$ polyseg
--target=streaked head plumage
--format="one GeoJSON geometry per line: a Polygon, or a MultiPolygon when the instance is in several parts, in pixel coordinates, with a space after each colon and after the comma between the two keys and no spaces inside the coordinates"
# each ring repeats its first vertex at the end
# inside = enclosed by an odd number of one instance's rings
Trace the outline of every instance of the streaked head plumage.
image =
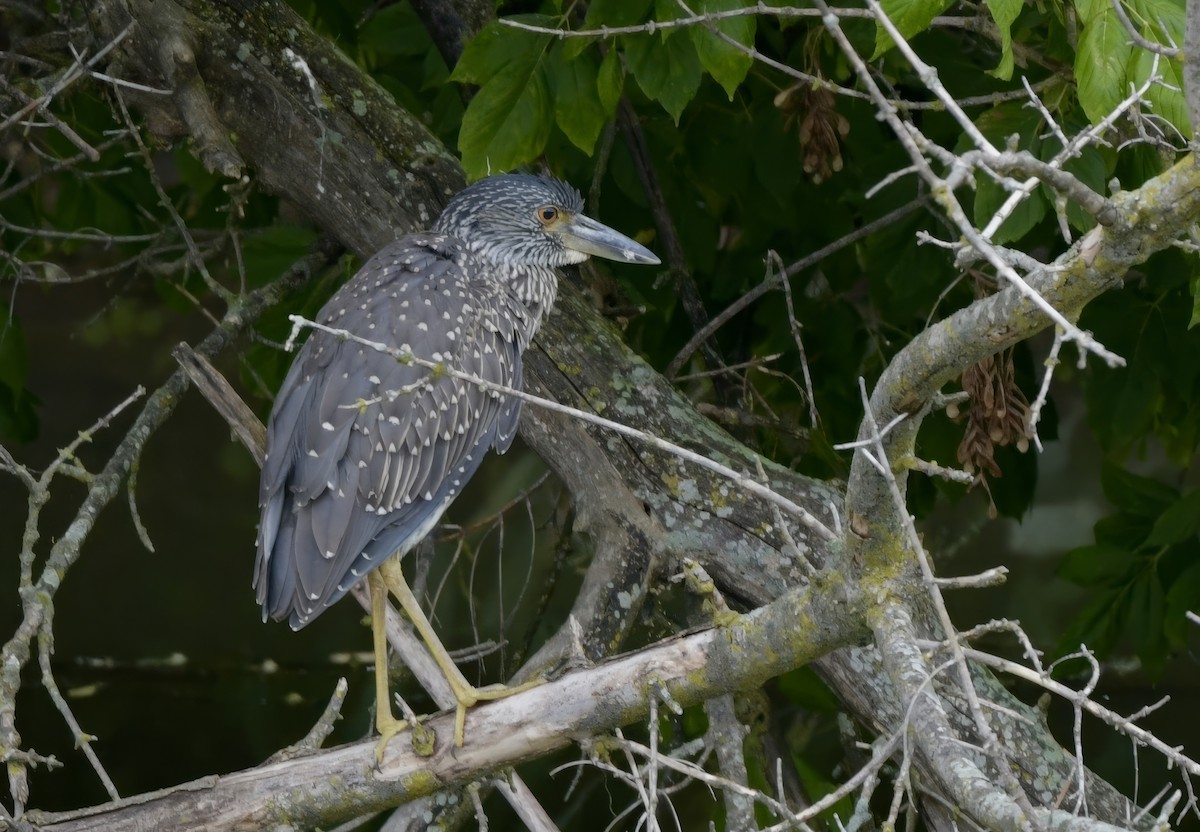
{"type": "Polygon", "coordinates": [[[581,262],[591,255],[627,262],[655,264],[659,259],[634,240],[583,215],[584,203],[578,191],[569,184],[556,179],[525,174],[499,174],[477,181],[454,196],[449,202],[434,227],[435,231],[452,235],[464,241],[482,257],[498,264],[525,266],[560,266],[581,262]]]}

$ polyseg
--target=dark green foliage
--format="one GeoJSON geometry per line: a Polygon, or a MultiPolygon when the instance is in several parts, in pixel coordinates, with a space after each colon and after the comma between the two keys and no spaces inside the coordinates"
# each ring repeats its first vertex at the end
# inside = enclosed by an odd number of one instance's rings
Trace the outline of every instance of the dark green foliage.
{"type": "MultiPolygon", "coordinates": [[[[293,0],[290,4],[462,157],[467,176],[544,166],[598,199],[598,216],[664,255],[659,274],[605,265],[597,300],[651,366],[663,371],[696,331],[679,297],[690,286],[712,317],[769,278],[768,251],[789,266],[897,209],[923,201],[907,216],[790,276],[791,301],[812,379],[811,402],[785,296],[777,286],[724,324],[709,341],[725,365],[754,365],[722,374],[701,351],[682,363],[680,385],[697,403],[756,417],[720,424],[767,458],[820,478],[845,479],[850,457],[832,446],[855,438],[863,413],[856,379],[872,385],[889,362],[926,327],[975,301],[975,278],[990,291],[996,274],[981,262],[961,271],[945,248],[915,244],[919,233],[953,243],[959,236],[932,207],[925,189],[911,173],[866,194],[911,161],[871,102],[834,92],[823,102],[809,83],[757,61],[716,33],[827,84],[861,91],[851,66],[816,17],[737,16],[715,23],[593,38],[561,38],[493,22],[471,39],[457,64],[449,68],[408,2],[293,0]],[[644,185],[645,161],[668,209],[682,259],[674,263],[644,185]]],[[[1192,469],[1200,432],[1200,273],[1194,253],[1177,250],[1156,255],[1086,309],[1079,324],[1128,362],[1111,368],[1093,357],[1079,370],[1073,346],[1065,346],[1038,432],[1055,451],[1062,407],[1064,440],[1101,454],[1104,516],[1055,556],[1056,575],[1079,589],[1056,649],[1060,656],[1087,644],[1099,657],[1135,655],[1155,675],[1196,636],[1184,615],[1200,608],[1200,495],[1192,469]]],[[[93,162],[45,178],[0,202],[0,214],[11,226],[156,238],[116,242],[48,238],[0,228],[0,251],[28,264],[24,272],[0,257],[0,441],[16,445],[37,436],[40,359],[20,322],[28,285],[90,274],[103,285],[103,298],[82,328],[89,347],[131,343],[220,314],[222,300],[184,260],[186,250],[135,152],[118,143],[93,162]]],[[[994,36],[930,22],[965,11],[946,0],[883,0],[884,9],[958,100],[1012,92],[1025,77],[1068,137],[1098,121],[1149,76],[1154,59],[1133,46],[1108,0],[1030,3],[987,0],[970,19],[995,25],[994,36]]],[[[239,191],[205,170],[185,145],[152,148],[167,196],[206,254],[212,278],[233,294],[267,284],[304,254],[318,235],[299,211],[253,189],[239,191]]],[[[795,721],[794,763],[810,799],[831,790],[842,747],[832,715],[839,705],[811,669],[783,675],[772,688],[772,707],[795,721]]],[[[960,153],[971,148],[962,128],[937,104],[888,35],[870,19],[845,18],[841,26],[892,97],[924,105],[901,113],[941,147],[960,153]]],[[[1039,184],[991,237],[1048,263],[1096,225],[1088,213],[1039,184]]],[[[593,0],[587,4],[525,2],[513,21],[553,29],[602,29],[676,20],[685,14],[673,0],[593,0]]],[[[1147,145],[1119,146],[1133,134],[1126,128],[1108,147],[1087,146],[1064,167],[1097,194],[1138,186],[1164,171],[1172,159],[1147,145]]],[[[1043,114],[1023,97],[968,105],[970,120],[991,142],[1050,161],[1064,149],[1043,114]]],[[[910,473],[908,504],[933,542],[949,513],[974,530],[966,545],[994,555],[982,526],[988,502],[959,485],[910,473]]],[[[1039,456],[1007,446],[995,452],[1002,475],[987,480],[997,514],[1015,521],[1053,506],[1058,495],[1039,492],[1039,456]]],[[[80,84],[54,102],[54,111],[95,146],[122,125],[103,86],[80,84]]],[[[249,343],[231,369],[261,414],[293,358],[270,344],[249,343]]],[[[288,313],[313,314],[357,264],[350,259],[311,281],[288,308],[269,311],[256,328],[270,342],[288,337],[288,313]]],[[[1182,43],[1183,0],[1126,0],[1124,7],[1143,36],[1160,43],[1182,43]]],[[[926,417],[916,445],[920,458],[955,468],[964,424],[939,411],[926,417]]],[[[1161,59],[1164,81],[1146,94],[1163,131],[1190,135],[1176,61],[1161,59]]],[[[1010,191],[978,172],[955,194],[979,229],[987,225],[1010,191]]],[[[1043,378],[1049,337],[1017,346],[1014,384],[1032,401],[1043,378]]],[[[701,708],[663,722],[664,738],[694,739],[708,727],[701,708]]],[[[78,152],[55,131],[39,131],[37,165],[78,152]]],[[[1014,619],[1056,604],[1061,582],[1037,599],[1012,596],[1014,619]]],[[[697,13],[753,8],[752,0],[688,0],[697,13]]],[[[750,759],[752,783],[771,786],[775,773],[750,759]]]]}
{"type": "Polygon", "coordinates": [[[31,440],[37,435],[36,398],[25,386],[29,369],[29,359],[20,322],[6,303],[0,302],[0,440],[21,442],[31,440]]]}
{"type": "Polygon", "coordinates": [[[1065,555],[1059,567],[1059,576],[1092,591],[1094,598],[1063,634],[1057,652],[1071,653],[1085,644],[1103,658],[1122,645],[1134,651],[1152,673],[1160,672],[1169,653],[1186,645],[1183,613],[1200,605],[1200,583],[1197,579],[1200,566],[1200,488],[1183,494],[1155,479],[1138,475],[1106,462],[1101,479],[1106,499],[1120,510],[1095,524],[1095,543],[1073,549],[1065,555]]]}

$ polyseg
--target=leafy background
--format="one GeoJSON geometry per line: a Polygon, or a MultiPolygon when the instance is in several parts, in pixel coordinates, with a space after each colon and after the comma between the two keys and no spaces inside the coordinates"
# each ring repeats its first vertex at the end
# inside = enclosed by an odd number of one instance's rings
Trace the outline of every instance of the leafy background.
{"type": "MultiPolygon", "coordinates": [[[[561,38],[493,23],[471,41],[455,67],[448,67],[407,3],[295,1],[291,4],[460,154],[471,178],[523,166],[555,172],[599,199],[599,218],[663,251],[634,156],[618,121],[636,117],[685,259],[682,273],[608,270],[594,293],[653,367],[664,369],[695,330],[678,298],[689,282],[711,316],[766,279],[768,250],[790,263],[924,195],[911,176],[866,193],[908,161],[869,103],[801,84],[697,25],[597,39],[561,38]]],[[[1044,456],[1002,448],[987,491],[913,478],[910,497],[942,572],[965,573],[1003,563],[1014,570],[1008,587],[951,599],[960,626],[1001,617],[1020,618],[1039,644],[1061,656],[1085,642],[1113,667],[1110,695],[1136,709],[1157,690],[1172,690],[1185,713],[1196,710],[1195,628],[1182,614],[1200,607],[1200,484],[1192,470],[1200,428],[1197,258],[1174,250],[1155,257],[1085,312],[1081,324],[1130,363],[1118,371],[1064,356],[1042,426],[1044,456]]],[[[339,673],[350,672],[352,696],[340,738],[365,731],[370,688],[359,653],[369,644],[357,611],[347,603],[298,636],[259,624],[248,582],[255,519],[255,469],[201,402],[192,400],[144,459],[136,499],[158,553],[142,552],[129,519],[109,511],[61,597],[58,655],[83,724],[105,739],[131,792],[254,763],[306,730],[339,673]],[[174,765],[149,769],[131,753],[141,735],[154,736],[174,765]],[[118,706],[148,693],[155,708],[132,716],[118,706]],[[217,714],[224,730],[198,731],[217,714]]],[[[8,287],[0,306],[0,442],[35,467],[137,383],[153,383],[171,369],[169,346],[202,333],[215,300],[197,274],[148,267],[182,255],[144,174],[105,133],[118,125],[102,89],[79,87],[55,107],[104,156],[8,194],[16,175],[0,181],[0,278],[8,287]],[[37,237],[22,228],[95,229],[127,240],[115,244],[37,237]]],[[[974,286],[939,249],[913,244],[918,231],[945,237],[946,229],[928,211],[918,210],[791,279],[813,383],[817,428],[782,295],[774,290],[718,331],[715,342],[726,363],[761,362],[737,375],[711,376],[703,356],[686,363],[681,384],[702,404],[743,409],[759,419],[728,428],[773,459],[819,477],[844,478],[848,459],[831,447],[854,436],[861,415],[855,379],[872,380],[915,333],[976,297],[974,286]]],[[[1098,122],[1156,67],[1168,83],[1148,92],[1150,121],[1175,145],[1192,134],[1180,92],[1178,63],[1134,48],[1108,0],[955,3],[888,0],[885,11],[969,111],[983,134],[1050,159],[1061,147],[1041,113],[1013,92],[1026,79],[1068,135],[1098,122]]],[[[450,644],[503,633],[514,647],[481,672],[492,679],[570,604],[570,581],[543,598],[537,581],[559,558],[585,559],[586,545],[554,547],[550,531],[566,526],[563,497],[551,485],[537,490],[528,518],[512,520],[505,545],[530,554],[498,559],[495,535],[475,536],[449,571],[439,627],[450,644]],[[499,575],[510,593],[472,607],[468,599],[479,575],[499,575]]],[[[214,276],[228,287],[263,285],[305,252],[315,235],[296,209],[252,190],[236,216],[229,192],[181,147],[156,149],[170,197],[202,242],[238,227],[244,276],[226,251],[214,255],[214,276]]],[[[811,674],[801,671],[777,681],[761,723],[787,736],[801,777],[816,797],[831,783],[841,754],[829,696],[811,674]]],[[[853,86],[852,71],[815,18],[779,15],[725,18],[715,28],[734,41],[832,85],[853,86]]],[[[290,359],[268,341],[285,337],[287,312],[312,312],[357,265],[348,259],[259,326],[262,337],[224,368],[264,414],[290,359]]],[[[684,14],[673,0],[594,0],[584,4],[506,3],[511,20],[540,27],[608,28],[674,20],[684,14]]],[[[1068,168],[1095,190],[1136,187],[1166,168],[1172,153],[1144,143],[1113,142],[1074,159],[1068,168]]],[[[995,239],[1049,260],[1065,248],[1053,195],[1039,187],[1000,229],[995,239]]],[[[927,103],[929,96],[887,34],[866,18],[846,18],[842,27],[897,97],[927,103]]],[[[541,475],[538,460],[520,455],[485,470],[475,493],[455,507],[457,523],[483,518],[541,475]]],[[[1122,7],[1145,39],[1182,43],[1182,0],[1128,0],[1122,7]]],[[[964,426],[941,415],[928,419],[919,441],[923,456],[952,465],[964,426]]],[[[1132,791],[1128,748],[1097,735],[1089,762],[1132,791]]],[[[1032,399],[1050,341],[1041,337],[1016,349],[1016,383],[1032,399]]],[[[102,797],[75,764],[49,781],[63,807],[102,797]]],[[[934,106],[911,112],[927,136],[947,148],[965,147],[954,122],[934,106]]],[[[30,744],[71,757],[59,719],[47,711],[30,744]]],[[[968,199],[979,223],[991,216],[1005,195],[984,179],[968,199]]],[[[29,140],[50,158],[75,153],[52,131],[29,140]]],[[[2,482],[3,518],[22,516],[22,498],[14,483],[2,482]]],[[[0,8],[10,39],[32,33],[29,19],[0,8]]],[[[0,521],[0,549],[16,550],[20,524],[0,521]]],[[[580,808],[608,800],[601,779],[590,779],[580,808]]],[[[741,9],[739,0],[694,0],[696,12],[741,9]]],[[[698,711],[669,727],[692,737],[704,729],[698,711]]],[[[1089,217],[1066,205],[1065,222],[1076,235],[1090,227],[1089,217]]],[[[84,460],[102,460],[112,437],[101,435],[84,460]]],[[[589,810],[563,808],[562,824],[582,823],[589,810]]],[[[48,520],[62,522],[67,506],[53,504],[48,520]]],[[[1142,788],[1162,774],[1143,764],[1142,788]]],[[[647,634],[666,627],[650,610],[647,634]]],[[[697,818],[715,811],[698,797],[697,818]]]]}

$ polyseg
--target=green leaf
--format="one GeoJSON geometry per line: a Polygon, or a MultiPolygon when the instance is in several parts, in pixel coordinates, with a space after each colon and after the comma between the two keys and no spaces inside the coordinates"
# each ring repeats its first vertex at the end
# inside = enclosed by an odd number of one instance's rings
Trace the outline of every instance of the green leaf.
{"type": "MultiPolygon", "coordinates": [[[[690,27],[690,33],[702,66],[725,90],[731,102],[738,87],[745,78],[753,62],[753,57],[727,42],[705,25],[690,27]]],[[[714,24],[717,31],[747,47],[753,47],[757,21],[751,14],[722,20],[714,24]]],[[[738,0],[700,0],[691,6],[698,13],[726,11],[744,8],[747,4],[738,0]]]]}
{"type": "Polygon", "coordinates": [[[1080,103],[1089,119],[1094,125],[1108,115],[1127,94],[1128,64],[1132,49],[1127,32],[1110,6],[1106,2],[1090,22],[1086,24],[1079,39],[1074,67],[1080,103]]]}
{"type": "Polygon", "coordinates": [[[1195,535],[1200,528],[1200,489],[1195,489],[1168,507],[1158,518],[1147,541],[1151,545],[1169,545],[1179,543],[1195,535]]]}
{"type": "MultiPolygon", "coordinates": [[[[668,22],[683,18],[688,16],[677,0],[654,0],[654,21],[659,22],[668,22]]],[[[683,30],[677,27],[670,27],[658,30],[657,35],[664,43],[673,35],[683,30]]],[[[689,4],[694,11],[698,11],[697,6],[703,5],[699,2],[689,4]]]]}
{"type": "Polygon", "coordinates": [[[1108,501],[1124,511],[1143,516],[1157,517],[1170,505],[1178,500],[1178,491],[1170,486],[1153,479],[1134,474],[1106,460],[1101,468],[1101,482],[1103,493],[1108,501]]]}
{"type": "Polygon", "coordinates": [[[1132,639],[1138,655],[1152,676],[1160,673],[1167,651],[1164,629],[1165,597],[1155,569],[1151,568],[1143,571],[1132,585],[1129,595],[1129,616],[1127,632],[1132,639]]]}
{"type": "Polygon", "coordinates": [[[1183,44],[1185,35],[1185,5],[1183,0],[1134,0],[1125,3],[1128,15],[1139,28],[1144,37],[1163,46],[1179,46],[1183,44]]]}
{"type": "MultiPolygon", "coordinates": [[[[536,60],[541,58],[551,40],[551,36],[513,28],[496,22],[488,25],[469,41],[450,76],[450,80],[465,83],[485,85],[514,61],[536,60]]],[[[553,29],[558,19],[543,15],[515,15],[512,20],[553,29]]]]}
{"type": "Polygon", "coordinates": [[[988,73],[1005,81],[1011,78],[1014,62],[1011,38],[1011,26],[1019,15],[1023,6],[1023,0],[986,0],[986,4],[999,30],[1001,41],[1001,59],[999,65],[988,73]]]}
{"type": "Polygon", "coordinates": [[[423,56],[433,46],[428,33],[409,3],[397,3],[378,10],[358,32],[358,40],[360,47],[381,56],[423,56]]]}
{"type": "Polygon", "coordinates": [[[1119,547],[1101,544],[1096,544],[1076,548],[1066,553],[1058,567],[1057,572],[1059,576],[1079,586],[1090,587],[1097,586],[1115,588],[1126,583],[1137,560],[1131,552],[1119,547]]]}
{"type": "MultiPolygon", "coordinates": [[[[1103,157],[1095,147],[1089,145],[1081,151],[1080,155],[1067,161],[1063,167],[1068,172],[1097,193],[1103,195],[1107,193],[1107,181],[1109,173],[1103,157]]],[[[1081,232],[1089,231],[1095,224],[1095,219],[1071,200],[1067,207],[1068,220],[1072,227],[1081,232]]],[[[1048,186],[1042,185],[1043,191],[1049,201],[1053,196],[1048,186]]],[[[1044,145],[1047,153],[1044,161],[1050,161],[1050,142],[1044,145]]]]}
{"type": "MultiPolygon", "coordinates": [[[[1119,590],[1105,592],[1091,601],[1085,608],[1065,629],[1054,653],[1059,656],[1079,650],[1082,643],[1104,657],[1111,651],[1123,629],[1129,613],[1127,593],[1119,590]]],[[[1063,666],[1061,672],[1070,672],[1070,666],[1063,666]]]]}
{"type": "MultiPolygon", "coordinates": [[[[536,158],[544,149],[553,121],[553,111],[543,64],[551,37],[491,24],[479,33],[468,45],[451,75],[452,80],[482,85],[464,113],[458,143],[467,175],[474,179],[493,172],[510,170],[536,158]]],[[[546,18],[530,16],[522,18],[545,26],[546,18]]]]}
{"type": "Polygon", "coordinates": [[[1160,410],[1162,400],[1160,386],[1151,362],[1140,351],[1130,363],[1114,410],[1109,417],[1113,436],[1128,440],[1145,435],[1152,429],[1156,415],[1160,410]]]}
{"type": "MultiPolygon", "coordinates": [[[[888,17],[906,40],[927,29],[934,18],[952,5],[953,0],[882,0],[882,6],[888,17]]],[[[893,47],[895,43],[883,26],[877,24],[875,46],[872,60],[876,59],[893,47]]]]}
{"type": "Polygon", "coordinates": [[[1093,535],[1096,542],[1132,551],[1143,546],[1152,529],[1156,516],[1145,516],[1122,511],[1099,519],[1093,526],[1093,535]]]}
{"type": "MultiPolygon", "coordinates": [[[[582,28],[590,30],[599,29],[603,26],[616,27],[638,25],[646,20],[652,7],[652,0],[590,0],[582,28]]],[[[571,58],[587,50],[594,43],[588,38],[568,38],[565,44],[565,57],[571,58]]]]}
{"type": "Polygon", "coordinates": [[[283,225],[267,226],[260,231],[246,236],[243,241],[243,258],[248,281],[251,286],[263,285],[276,277],[304,254],[315,238],[315,232],[309,227],[283,225]]]}
{"type": "MultiPolygon", "coordinates": [[[[1046,215],[1048,204],[1045,194],[1038,188],[1021,202],[1003,222],[991,239],[999,246],[1020,239],[1040,223],[1046,215]]],[[[977,226],[982,227],[989,222],[994,215],[1009,198],[1010,192],[987,176],[978,176],[976,184],[976,191],[974,207],[974,218],[977,226]]]]}
{"type": "MultiPolygon", "coordinates": [[[[1159,57],[1156,69],[1161,82],[1150,85],[1145,95],[1153,113],[1164,118],[1172,124],[1185,139],[1190,139],[1193,131],[1183,90],[1182,76],[1177,61],[1159,57]]],[[[1139,88],[1155,72],[1155,56],[1147,50],[1137,49],[1133,53],[1129,68],[1129,83],[1139,88]]]]}
{"type": "Polygon", "coordinates": [[[0,301],[0,384],[8,387],[14,396],[19,396],[24,387],[28,371],[28,356],[25,339],[20,323],[13,315],[9,307],[0,301]]]}
{"type": "Polygon", "coordinates": [[[1200,610],[1200,563],[1196,565],[1181,574],[1172,584],[1167,593],[1164,633],[1172,647],[1180,650],[1187,645],[1189,632],[1196,627],[1186,618],[1186,612],[1200,610]]]}
{"type": "Polygon", "coordinates": [[[617,48],[609,48],[601,63],[597,77],[597,88],[601,104],[607,117],[611,118],[614,114],[622,92],[624,77],[617,48]]]}
{"type": "Polygon", "coordinates": [[[543,151],[553,119],[545,76],[537,62],[521,61],[512,64],[493,78],[472,100],[464,114],[458,142],[465,170],[470,178],[475,179],[500,171],[510,170],[535,159],[543,151]]]}
{"type": "MultiPolygon", "coordinates": [[[[998,146],[1005,146],[1010,136],[1015,134],[1022,137],[1019,149],[1028,151],[1039,157],[1042,152],[1042,142],[1038,137],[1043,125],[1042,117],[1033,109],[1010,102],[1000,104],[981,113],[975,120],[976,127],[991,141],[998,146]]],[[[1017,206],[996,232],[992,240],[1000,244],[1020,239],[1043,220],[1050,204],[1046,192],[1039,189],[1033,192],[1017,206]]],[[[977,180],[973,211],[975,223],[981,227],[987,224],[996,212],[1007,200],[1011,193],[988,177],[980,176],[977,180]]],[[[963,135],[956,146],[957,152],[964,152],[970,148],[969,140],[963,135]]]]}
{"type": "MultiPolygon", "coordinates": [[[[1125,5],[1129,16],[1144,38],[1164,46],[1178,46],[1185,41],[1185,6],[1183,0],[1132,0],[1125,5]]],[[[1192,134],[1189,113],[1182,91],[1181,68],[1179,60],[1170,60],[1159,57],[1157,71],[1163,81],[1150,87],[1146,96],[1154,113],[1167,119],[1188,139],[1192,134]]],[[[1150,77],[1154,68],[1154,56],[1149,50],[1137,49],[1129,69],[1131,83],[1139,86],[1150,77]]]]}
{"type": "Polygon", "coordinates": [[[694,97],[699,87],[702,76],[701,65],[692,41],[687,38],[671,38],[664,45],[649,35],[637,35],[626,39],[626,53],[630,71],[645,94],[662,105],[677,124],[684,108],[694,97]]]}
{"type": "Polygon", "coordinates": [[[604,25],[612,27],[637,25],[645,20],[647,13],[651,9],[652,0],[590,0],[583,29],[597,29],[604,25]]]}
{"type": "Polygon", "coordinates": [[[1077,18],[1080,26],[1085,26],[1091,22],[1112,0],[1075,0],[1074,6],[1076,10],[1077,18]]]}
{"type": "Polygon", "coordinates": [[[591,154],[606,120],[606,115],[599,96],[598,73],[595,57],[588,52],[570,60],[564,59],[560,42],[550,50],[544,69],[553,93],[555,118],[557,123],[573,144],[586,153],[591,154]]]}

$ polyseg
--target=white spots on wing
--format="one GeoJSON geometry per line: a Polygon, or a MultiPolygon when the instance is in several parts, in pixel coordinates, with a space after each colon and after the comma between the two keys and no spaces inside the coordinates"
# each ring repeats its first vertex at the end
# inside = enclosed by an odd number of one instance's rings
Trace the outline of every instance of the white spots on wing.
{"type": "MultiPolygon", "coordinates": [[[[308,351],[307,382],[349,411],[353,423],[322,421],[315,405],[293,441],[299,441],[300,461],[291,464],[326,473],[330,499],[347,500],[341,506],[352,511],[347,538],[366,529],[392,529],[409,547],[431,530],[450,501],[462,491],[493,421],[510,425],[514,406],[502,393],[418,367],[393,365],[367,347],[322,335],[308,351]],[[335,452],[333,441],[308,442],[304,432],[316,424],[338,436],[348,432],[350,444],[335,452]],[[340,462],[339,474],[328,474],[321,461],[340,462]],[[388,372],[388,385],[372,372],[388,372]],[[373,388],[359,386],[368,378],[373,388]],[[423,519],[409,518],[419,511],[423,519]]],[[[484,263],[488,251],[466,251],[460,243],[435,234],[402,240],[347,285],[322,313],[323,319],[393,345],[407,339],[399,351],[486,378],[491,386],[513,383],[514,350],[527,344],[554,295],[553,273],[535,268],[507,270],[484,263]],[[473,279],[482,266],[482,279],[473,279]]],[[[322,581],[321,597],[327,606],[376,565],[364,554],[346,550],[346,542],[334,541],[316,548],[331,572],[322,581]]],[[[306,623],[313,614],[308,601],[306,588],[296,591],[293,602],[295,620],[306,623]]],[[[297,512],[311,512],[310,495],[297,512]]]]}

